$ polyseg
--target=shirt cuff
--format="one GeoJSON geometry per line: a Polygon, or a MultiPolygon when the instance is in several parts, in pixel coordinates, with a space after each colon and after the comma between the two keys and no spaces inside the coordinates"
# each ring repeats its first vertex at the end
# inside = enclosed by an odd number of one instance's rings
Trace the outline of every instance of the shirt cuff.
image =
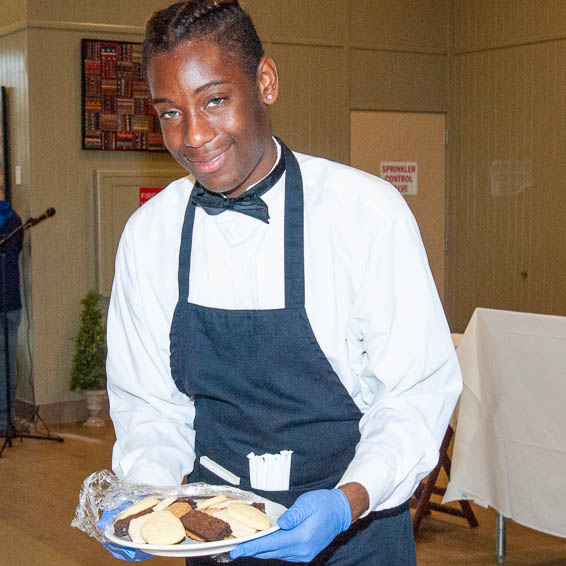
{"type": "Polygon", "coordinates": [[[353,460],[338,483],[336,487],[349,483],[355,482],[360,484],[367,490],[369,497],[369,505],[368,510],[361,515],[360,518],[366,517],[370,512],[391,507],[385,503],[393,490],[393,470],[386,464],[378,459],[361,461],[353,460]]]}

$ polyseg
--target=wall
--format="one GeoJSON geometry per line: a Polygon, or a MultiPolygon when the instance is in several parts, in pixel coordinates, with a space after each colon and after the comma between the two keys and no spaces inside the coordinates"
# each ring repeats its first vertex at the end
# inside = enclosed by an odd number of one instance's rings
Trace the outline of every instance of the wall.
{"type": "Polygon", "coordinates": [[[560,0],[530,1],[454,0],[454,41],[452,57],[448,200],[449,238],[447,278],[450,282],[446,304],[453,331],[463,331],[475,306],[566,315],[566,223],[565,219],[566,135],[566,3],[560,0]]]}
{"type": "MultiPolygon", "coordinates": [[[[167,154],[97,152],[80,150],[80,38],[142,41],[144,20],[155,10],[170,4],[168,0],[60,0],[56,2],[8,0],[0,5],[0,82],[10,87],[12,138],[18,146],[12,162],[22,167],[22,185],[13,187],[15,204],[26,215],[37,215],[53,206],[57,215],[27,232],[24,262],[31,287],[28,299],[31,357],[18,359],[30,374],[31,392],[19,384],[17,396],[41,406],[45,419],[59,422],[70,419],[81,395],[69,391],[68,384],[75,335],[79,319],[81,298],[96,285],[93,180],[97,169],[151,171],[176,167],[167,154]]],[[[449,0],[346,0],[331,2],[324,0],[243,0],[256,23],[267,52],[273,55],[279,65],[283,93],[273,112],[275,130],[291,147],[345,162],[349,159],[349,110],[447,111],[449,0]]]]}
{"type": "Polygon", "coordinates": [[[257,0],[245,2],[254,16],[258,7],[259,28],[267,49],[278,63],[282,86],[281,98],[274,111],[274,128],[292,148],[347,163],[349,159],[349,110],[374,110],[440,112],[447,111],[449,0],[390,0],[378,2],[366,0],[328,2],[324,0],[257,0]]]}
{"type": "Polygon", "coordinates": [[[0,25],[2,30],[3,35],[12,29],[13,29],[27,18],[28,2],[20,0],[3,0],[1,11],[0,25]]]}

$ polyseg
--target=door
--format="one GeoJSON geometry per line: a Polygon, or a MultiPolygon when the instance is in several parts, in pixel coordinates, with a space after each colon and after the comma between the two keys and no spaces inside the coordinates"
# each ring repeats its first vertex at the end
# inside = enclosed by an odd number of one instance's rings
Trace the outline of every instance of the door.
{"type": "Polygon", "coordinates": [[[427,253],[432,273],[441,299],[444,295],[445,243],[445,114],[365,111],[351,111],[350,161],[352,166],[384,178],[387,167],[393,173],[390,178],[399,188],[416,218],[427,253]]]}

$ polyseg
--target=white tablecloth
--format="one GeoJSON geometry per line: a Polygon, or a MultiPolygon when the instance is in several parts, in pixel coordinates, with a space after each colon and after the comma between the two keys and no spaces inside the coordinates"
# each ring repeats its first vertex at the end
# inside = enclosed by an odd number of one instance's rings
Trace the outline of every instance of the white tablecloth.
{"type": "Polygon", "coordinates": [[[504,516],[528,527],[566,538],[566,317],[524,313],[478,308],[474,313],[457,349],[463,375],[464,386],[459,405],[452,463],[452,471],[443,502],[467,499],[492,507],[504,516]]]}

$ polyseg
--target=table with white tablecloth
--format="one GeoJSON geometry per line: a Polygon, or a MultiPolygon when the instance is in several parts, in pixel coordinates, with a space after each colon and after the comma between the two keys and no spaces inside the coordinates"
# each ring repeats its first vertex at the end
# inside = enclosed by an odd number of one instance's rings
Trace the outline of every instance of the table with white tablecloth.
{"type": "Polygon", "coordinates": [[[566,394],[566,317],[478,308],[474,313],[456,351],[462,368],[464,386],[459,405],[450,479],[442,502],[470,499],[493,508],[501,515],[525,526],[557,536],[566,537],[566,394]]]}

